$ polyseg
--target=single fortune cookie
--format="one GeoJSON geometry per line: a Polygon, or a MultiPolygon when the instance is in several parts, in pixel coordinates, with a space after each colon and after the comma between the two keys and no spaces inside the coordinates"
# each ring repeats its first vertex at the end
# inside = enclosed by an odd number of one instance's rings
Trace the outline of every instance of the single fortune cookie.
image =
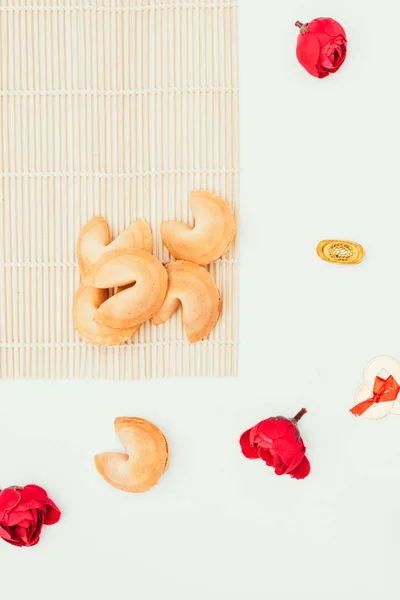
{"type": "Polygon", "coordinates": [[[221,198],[207,191],[195,190],[190,192],[190,202],[194,223],[190,225],[179,221],[166,221],[161,224],[161,235],[163,243],[175,258],[184,260],[201,265],[210,264],[218,259],[229,250],[236,233],[236,217],[227,203],[221,198]]]}
{"type": "Polygon", "coordinates": [[[108,291],[105,289],[98,289],[86,284],[82,282],[74,296],[73,307],[73,320],[74,326],[80,338],[85,341],[96,345],[112,346],[122,344],[132,337],[140,326],[139,325],[126,329],[118,329],[101,325],[94,320],[97,312],[101,305],[108,300],[108,291]]]}
{"type": "Polygon", "coordinates": [[[91,219],[81,230],[78,238],[77,247],[77,251],[78,261],[81,273],[83,274],[98,261],[99,258],[107,252],[123,248],[132,248],[141,249],[151,253],[153,245],[153,238],[151,230],[145,221],[138,219],[130,224],[114,241],[112,241],[110,228],[107,222],[100,214],[91,219]]]}
{"type": "Polygon", "coordinates": [[[107,483],[120,490],[133,493],[144,493],[156,485],[168,466],[168,443],[160,429],[150,422],[144,419],[135,417],[117,417],[114,423],[116,433],[121,443],[125,448],[128,454],[118,453],[103,453],[95,456],[95,464],[98,471],[107,483]]]}
{"type": "Polygon", "coordinates": [[[88,282],[94,287],[104,289],[118,287],[123,289],[101,304],[93,316],[94,321],[105,327],[128,329],[137,327],[160,311],[167,291],[168,281],[167,273],[161,262],[153,255],[143,250],[121,248],[103,254],[94,266],[89,271],[87,277],[88,282]]]}
{"type": "Polygon", "coordinates": [[[323,260],[331,263],[344,264],[358,264],[364,259],[364,250],[361,245],[355,242],[339,240],[323,240],[318,244],[317,249],[318,256],[323,260]]]}
{"type": "Polygon", "coordinates": [[[219,291],[210,273],[203,267],[189,261],[177,260],[166,265],[168,276],[168,290],[164,302],[159,311],[153,318],[152,323],[157,326],[167,321],[176,311],[181,304],[183,317],[183,323],[189,342],[194,343],[205,339],[216,325],[219,319],[221,311],[221,304],[219,291]]]}

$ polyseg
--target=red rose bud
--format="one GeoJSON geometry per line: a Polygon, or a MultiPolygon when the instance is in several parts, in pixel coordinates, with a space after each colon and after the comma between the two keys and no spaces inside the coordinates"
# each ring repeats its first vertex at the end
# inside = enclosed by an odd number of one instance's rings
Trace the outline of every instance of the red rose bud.
{"type": "Polygon", "coordinates": [[[39,541],[41,532],[43,525],[51,525],[57,523],[61,517],[61,513],[57,506],[49,498],[45,490],[35,485],[28,485],[22,488],[16,487],[7,488],[0,492],[0,538],[12,545],[17,546],[35,546],[39,541]]]}
{"type": "Polygon", "coordinates": [[[292,419],[287,419],[283,417],[273,417],[262,421],[242,434],[240,442],[242,452],[246,458],[253,459],[261,458],[267,465],[273,467],[277,475],[287,474],[296,479],[303,479],[310,474],[310,463],[305,455],[306,449],[298,429],[297,423],[307,411],[303,409],[292,419]]]}
{"type": "Polygon", "coordinates": [[[298,61],[312,76],[319,78],[327,77],[331,73],[335,73],[341,66],[345,60],[347,51],[347,43],[346,34],[342,26],[336,21],[330,18],[317,18],[309,23],[303,24],[298,21],[294,24],[301,29],[298,36],[296,53],[298,61]]]}

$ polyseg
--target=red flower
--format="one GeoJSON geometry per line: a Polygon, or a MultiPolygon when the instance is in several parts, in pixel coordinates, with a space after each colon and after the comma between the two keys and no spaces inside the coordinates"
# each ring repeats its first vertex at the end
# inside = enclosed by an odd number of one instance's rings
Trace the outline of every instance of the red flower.
{"type": "Polygon", "coordinates": [[[310,472],[310,463],[305,455],[306,449],[298,429],[297,423],[307,410],[303,409],[292,419],[287,419],[283,417],[273,417],[262,421],[242,434],[240,441],[242,452],[249,459],[261,458],[269,466],[273,466],[277,475],[289,474],[292,478],[302,479],[308,476],[310,472]]]}
{"type": "Polygon", "coordinates": [[[43,525],[51,525],[56,523],[60,520],[61,513],[55,504],[49,498],[45,490],[35,485],[28,485],[22,488],[14,487],[5,489],[0,492],[0,538],[13,545],[18,546],[33,546],[38,543],[43,525]]]}
{"type": "Polygon", "coordinates": [[[331,73],[335,73],[341,66],[346,58],[347,48],[347,43],[346,34],[342,26],[336,21],[330,18],[317,18],[309,23],[303,24],[297,21],[295,25],[299,27],[300,31],[297,42],[297,58],[301,65],[313,76],[319,78],[327,77],[331,73]]]}

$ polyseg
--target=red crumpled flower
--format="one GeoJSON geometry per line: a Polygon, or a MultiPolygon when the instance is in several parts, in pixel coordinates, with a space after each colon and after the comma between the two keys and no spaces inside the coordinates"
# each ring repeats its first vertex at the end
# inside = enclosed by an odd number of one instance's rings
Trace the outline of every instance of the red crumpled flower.
{"type": "Polygon", "coordinates": [[[20,487],[13,487],[7,488],[0,492],[0,538],[13,545],[18,546],[35,546],[39,541],[41,532],[43,525],[51,525],[57,523],[61,516],[61,512],[51,499],[50,500],[45,490],[38,486],[34,485],[28,485],[22,488],[20,487]]]}
{"type": "Polygon", "coordinates": [[[242,452],[249,459],[261,458],[269,466],[273,466],[277,475],[288,474],[295,479],[303,479],[310,474],[310,464],[305,454],[306,448],[300,435],[297,423],[307,411],[303,409],[292,419],[287,419],[283,417],[273,417],[262,421],[242,434],[240,441],[242,452]]]}
{"type": "Polygon", "coordinates": [[[341,66],[345,60],[347,51],[347,43],[346,34],[342,26],[336,21],[330,18],[317,18],[309,23],[303,24],[298,21],[294,24],[301,29],[298,36],[296,53],[299,62],[312,76],[319,78],[325,78],[331,73],[335,73],[341,66]]]}

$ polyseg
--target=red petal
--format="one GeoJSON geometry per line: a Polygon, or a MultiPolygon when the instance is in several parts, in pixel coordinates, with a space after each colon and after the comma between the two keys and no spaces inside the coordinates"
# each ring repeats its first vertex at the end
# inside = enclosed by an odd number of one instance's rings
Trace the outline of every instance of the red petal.
{"type": "Polygon", "coordinates": [[[49,498],[46,503],[46,510],[45,514],[44,523],[46,525],[51,525],[56,523],[60,520],[61,516],[61,512],[54,502],[52,502],[49,498]]]}
{"type": "Polygon", "coordinates": [[[25,546],[25,544],[23,544],[20,540],[16,541],[12,540],[11,542],[11,540],[9,541],[7,540],[8,543],[14,546],[21,547],[25,546]]]}
{"type": "Polygon", "coordinates": [[[21,491],[21,504],[20,504],[23,509],[35,509],[42,508],[44,503],[48,500],[48,496],[45,490],[39,486],[33,485],[26,485],[21,491]]]}
{"type": "Polygon", "coordinates": [[[8,522],[7,524],[11,527],[19,524],[20,526],[22,521],[27,520],[30,524],[31,520],[36,522],[37,516],[33,514],[31,510],[27,510],[23,511],[16,509],[9,513],[8,518],[8,522]]]}
{"type": "Polygon", "coordinates": [[[320,76],[318,68],[318,64],[320,52],[320,45],[317,37],[311,33],[306,32],[298,34],[297,47],[296,52],[297,58],[301,65],[312,75],[316,77],[320,76]]]}
{"type": "Polygon", "coordinates": [[[9,488],[7,488],[0,493],[0,520],[4,520],[6,513],[13,509],[16,505],[17,506],[20,500],[20,495],[19,491],[9,488]]]}
{"type": "Polygon", "coordinates": [[[21,527],[17,526],[14,529],[15,534],[18,536],[23,543],[24,545],[28,545],[29,543],[27,532],[27,530],[21,527]]]}
{"type": "Polygon", "coordinates": [[[259,458],[257,450],[251,443],[250,440],[250,435],[251,429],[249,429],[242,434],[240,438],[240,443],[242,452],[246,458],[253,459],[259,458]]]}
{"type": "Polygon", "coordinates": [[[346,54],[346,50],[344,46],[334,41],[328,43],[323,49],[321,53],[321,68],[325,69],[332,72],[337,70],[343,63],[345,59],[346,54]]]}
{"type": "Polygon", "coordinates": [[[280,475],[286,474],[286,467],[283,465],[279,466],[278,465],[275,469],[275,474],[280,475]]]}
{"type": "Polygon", "coordinates": [[[32,521],[28,519],[22,519],[18,524],[19,526],[25,528],[23,529],[27,529],[32,525],[32,521]]]}
{"type": "Polygon", "coordinates": [[[302,452],[301,450],[297,455],[295,455],[292,461],[288,466],[286,472],[289,474],[295,470],[300,464],[303,460],[305,455],[305,448],[302,452]]]}
{"type": "Polygon", "coordinates": [[[310,22],[307,26],[307,30],[311,33],[318,36],[321,40],[321,36],[326,35],[330,37],[342,36],[346,41],[346,33],[343,27],[338,22],[331,18],[317,18],[310,22]]]}
{"type": "Polygon", "coordinates": [[[347,53],[346,48],[345,46],[341,47],[341,54],[335,58],[334,63],[330,69],[330,72],[333,73],[337,72],[337,70],[341,67],[344,62],[346,58],[347,53]]]}
{"type": "Polygon", "coordinates": [[[36,499],[45,501],[44,500],[49,497],[46,491],[46,490],[41,487],[34,484],[31,484],[24,486],[23,491],[26,496],[34,497],[36,499]]]}
{"type": "Polygon", "coordinates": [[[43,515],[40,515],[40,517],[36,525],[36,527],[30,529],[29,532],[30,546],[36,545],[39,541],[42,528],[43,524],[43,515]]]}
{"type": "Polygon", "coordinates": [[[28,545],[30,547],[32,547],[38,544],[40,540],[40,535],[39,533],[38,537],[33,540],[30,541],[28,545]]]}
{"type": "Polygon", "coordinates": [[[11,541],[12,539],[11,535],[2,527],[0,525],[0,536],[3,540],[7,541],[11,541]]]}
{"type": "Polygon", "coordinates": [[[311,469],[309,461],[306,456],[304,456],[302,461],[290,474],[292,478],[301,479],[302,479],[306,478],[309,474],[311,469]]]}
{"type": "Polygon", "coordinates": [[[272,466],[276,468],[277,467],[281,467],[285,469],[286,469],[286,465],[285,465],[280,456],[272,451],[272,458],[273,464],[272,466]]]}
{"type": "Polygon", "coordinates": [[[298,433],[297,429],[292,423],[291,426],[288,430],[285,436],[274,442],[274,451],[280,456],[282,460],[287,466],[291,465],[292,461],[299,452],[305,453],[305,449],[304,444],[302,439],[297,437],[298,433]]]}
{"type": "Polygon", "coordinates": [[[268,466],[274,467],[277,474],[283,474],[286,470],[286,466],[282,462],[279,456],[270,452],[269,450],[265,449],[260,449],[259,454],[260,457],[266,464],[268,466]]]}
{"type": "Polygon", "coordinates": [[[278,417],[276,418],[271,418],[264,420],[259,423],[251,430],[250,439],[252,443],[262,444],[263,440],[267,442],[267,447],[271,445],[271,441],[283,437],[286,433],[288,429],[293,424],[287,419],[278,417]]]}
{"type": "Polygon", "coordinates": [[[259,448],[259,457],[269,466],[274,466],[274,458],[271,453],[269,449],[259,448]]]}

